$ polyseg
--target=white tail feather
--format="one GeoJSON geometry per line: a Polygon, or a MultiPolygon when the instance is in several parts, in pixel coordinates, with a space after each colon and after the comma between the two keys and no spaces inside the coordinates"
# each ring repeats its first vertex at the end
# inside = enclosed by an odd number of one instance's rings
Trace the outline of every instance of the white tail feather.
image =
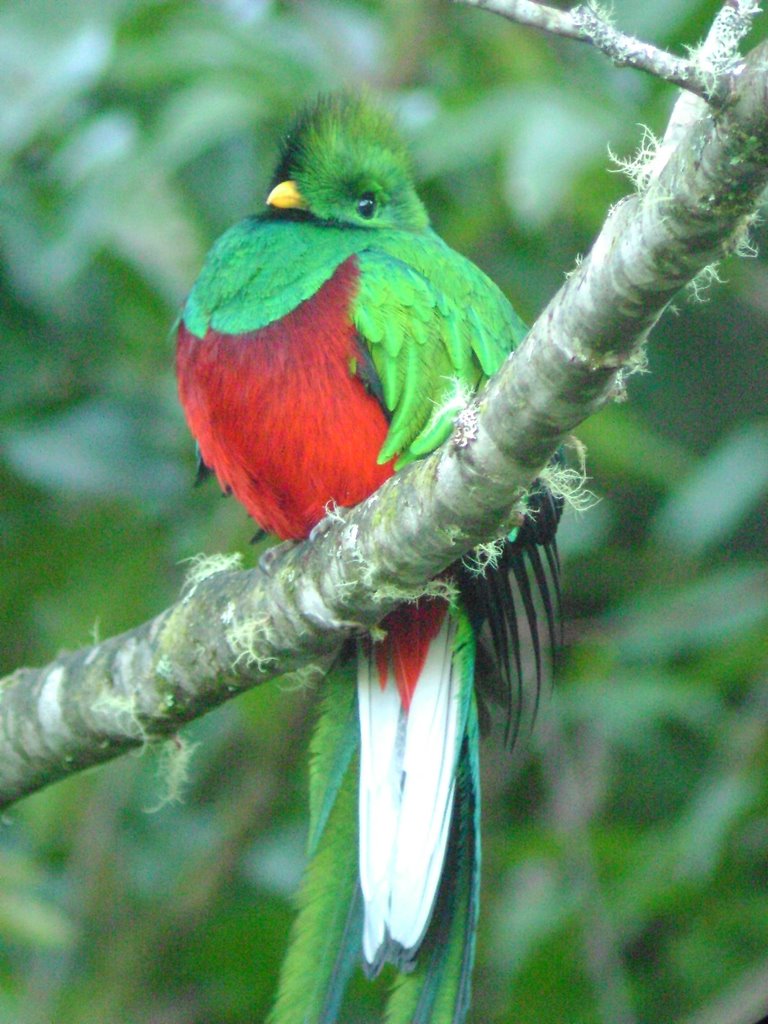
{"type": "Polygon", "coordinates": [[[459,684],[453,664],[453,646],[457,627],[448,613],[431,644],[407,714],[403,709],[392,674],[382,691],[373,653],[361,643],[358,653],[358,697],[361,733],[360,800],[360,878],[365,907],[363,950],[366,960],[371,964],[388,938],[407,951],[418,945],[428,925],[440,880],[451,818],[456,762],[461,741],[459,684]]]}

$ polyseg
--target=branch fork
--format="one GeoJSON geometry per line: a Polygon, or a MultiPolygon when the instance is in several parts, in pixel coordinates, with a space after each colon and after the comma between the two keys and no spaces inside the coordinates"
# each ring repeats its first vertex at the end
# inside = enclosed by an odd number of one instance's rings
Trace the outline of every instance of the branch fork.
{"type": "Polygon", "coordinates": [[[587,43],[608,57],[614,65],[639,69],[691,93],[715,107],[723,106],[733,91],[733,78],[738,69],[738,45],[751,27],[752,20],[760,11],[759,4],[753,0],[727,0],[715,20],[704,44],[687,59],[676,56],[660,48],[632,37],[615,28],[596,5],[581,2],[566,12],[533,0],[453,0],[455,2],[488,10],[516,23],[541,30],[549,34],[587,43]]]}

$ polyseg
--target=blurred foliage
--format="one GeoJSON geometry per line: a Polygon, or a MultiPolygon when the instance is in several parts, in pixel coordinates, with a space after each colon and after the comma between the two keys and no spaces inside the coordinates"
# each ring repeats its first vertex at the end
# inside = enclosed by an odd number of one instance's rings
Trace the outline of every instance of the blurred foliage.
{"type": "MultiPolygon", "coordinates": [[[[259,0],[7,0],[0,7],[0,328],[3,354],[0,399],[0,655],[3,671],[132,626],[174,600],[189,555],[247,547],[254,525],[211,485],[193,491],[194,453],[175,399],[170,326],[208,246],[220,231],[261,204],[279,130],[304,97],[341,84],[369,82],[392,104],[412,142],[423,190],[439,231],[498,280],[527,319],[537,314],[628,184],[611,166],[606,149],[628,156],[639,142],[639,122],[662,131],[672,90],[636,72],[615,69],[589,49],[520,29],[478,11],[421,0],[276,3],[259,0]]],[[[768,578],[765,500],[768,484],[766,264],[756,259],[729,261],[702,306],[683,294],[651,339],[651,373],[631,380],[629,402],[606,410],[581,428],[598,505],[562,527],[568,650],[557,688],[510,760],[492,740],[484,746],[484,891],[473,1021],[542,1024],[710,1024],[754,1020],[768,1008],[768,578]]],[[[21,803],[0,824],[0,1021],[24,1024],[246,1024],[264,1017],[286,940],[306,828],[306,746],[314,695],[279,683],[239,699],[185,730],[185,739],[73,778],[21,803]],[[164,803],[168,773],[195,743],[183,800],[164,803]]],[[[615,0],[620,25],[677,50],[700,39],[718,3],[701,0],[615,0]]],[[[357,979],[346,1012],[348,1022],[375,1020],[378,989],[357,979]]]]}

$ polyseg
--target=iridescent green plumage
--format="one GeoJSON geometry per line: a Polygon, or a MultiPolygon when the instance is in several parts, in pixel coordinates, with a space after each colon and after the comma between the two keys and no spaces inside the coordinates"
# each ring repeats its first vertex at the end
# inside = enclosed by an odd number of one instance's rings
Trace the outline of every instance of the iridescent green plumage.
{"type": "MultiPolygon", "coordinates": [[[[495,283],[436,235],[415,189],[409,157],[388,116],[364,99],[345,94],[322,98],[298,118],[285,142],[264,213],[237,224],[215,244],[184,308],[180,329],[179,372],[182,398],[203,457],[258,521],[284,536],[305,536],[339,490],[365,497],[395,470],[433,450],[450,435],[457,412],[524,337],[525,327],[495,283]],[[338,466],[365,481],[356,492],[338,466]],[[315,419],[309,431],[294,410],[299,407],[315,419]]],[[[462,563],[453,568],[454,600],[423,600],[385,618],[386,639],[357,644],[357,682],[337,675],[329,680],[312,749],[309,862],[271,1024],[330,1024],[337,1018],[346,982],[362,947],[365,972],[374,976],[387,960],[406,973],[390,995],[387,1024],[461,1024],[467,1014],[478,904],[480,848],[479,823],[478,719],[486,698],[502,703],[513,736],[519,719],[520,642],[517,610],[528,620],[541,677],[535,590],[540,589],[550,635],[555,621],[546,573],[535,545],[544,544],[556,587],[556,561],[551,547],[560,507],[541,491],[530,506],[534,515],[509,536],[498,568],[476,577],[462,563]],[[352,791],[359,771],[359,810],[352,791]]]]}
{"type": "Polygon", "coordinates": [[[420,233],[377,234],[376,246],[359,251],[360,289],[352,310],[355,325],[368,345],[383,386],[385,402],[392,415],[389,435],[379,458],[384,461],[399,453],[399,466],[434,449],[449,436],[458,409],[455,396],[475,391],[483,380],[497,371],[509,351],[523,338],[525,327],[501,292],[476,266],[450,248],[431,230],[420,233]]]}
{"type": "Polygon", "coordinates": [[[270,1024],[331,1024],[336,1020],[347,982],[359,960],[363,907],[357,879],[357,750],[359,739],[353,671],[338,669],[325,680],[321,712],[312,742],[310,766],[310,827],[307,847],[308,865],[301,888],[297,917],[293,923],[291,944],[282,967],[278,996],[270,1018],[270,1024]]]}

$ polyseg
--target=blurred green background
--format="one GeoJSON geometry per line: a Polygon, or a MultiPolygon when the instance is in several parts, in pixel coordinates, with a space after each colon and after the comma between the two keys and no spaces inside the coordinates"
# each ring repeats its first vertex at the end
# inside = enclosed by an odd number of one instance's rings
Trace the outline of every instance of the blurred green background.
{"type": "MultiPolygon", "coordinates": [[[[37,662],[146,620],[176,598],[188,556],[241,549],[252,562],[252,522],[211,484],[193,491],[194,455],[175,397],[170,326],[212,240],[229,224],[261,206],[280,128],[302,100],[332,86],[368,82],[392,105],[412,143],[421,184],[438,231],[495,277],[527,319],[535,317],[594,236],[609,206],[629,189],[606,152],[631,155],[644,123],[661,132],[674,92],[642,74],[616,69],[589,49],[522,30],[480,11],[420,0],[272,3],[265,0],[6,0],[0,7],[0,533],[0,670],[37,662]]],[[[756,1020],[768,1007],[768,583],[765,498],[768,487],[768,269],[755,258],[728,261],[700,304],[683,294],[652,336],[649,374],[632,378],[629,402],[608,409],[581,428],[598,505],[561,529],[568,650],[556,689],[510,759],[493,739],[484,745],[484,886],[472,1021],[499,1024],[731,1024],[756,1020]]],[[[20,803],[0,822],[0,1022],[11,1024],[250,1024],[264,1019],[285,946],[306,828],[306,744],[316,693],[276,683],[239,699],[184,730],[194,752],[182,801],[164,805],[169,748],[147,751],[61,783],[20,803]]],[[[678,51],[701,38],[718,4],[701,0],[616,0],[621,26],[678,51]]],[[[347,1022],[375,1021],[382,990],[357,978],[343,1016],[347,1022]]]]}

